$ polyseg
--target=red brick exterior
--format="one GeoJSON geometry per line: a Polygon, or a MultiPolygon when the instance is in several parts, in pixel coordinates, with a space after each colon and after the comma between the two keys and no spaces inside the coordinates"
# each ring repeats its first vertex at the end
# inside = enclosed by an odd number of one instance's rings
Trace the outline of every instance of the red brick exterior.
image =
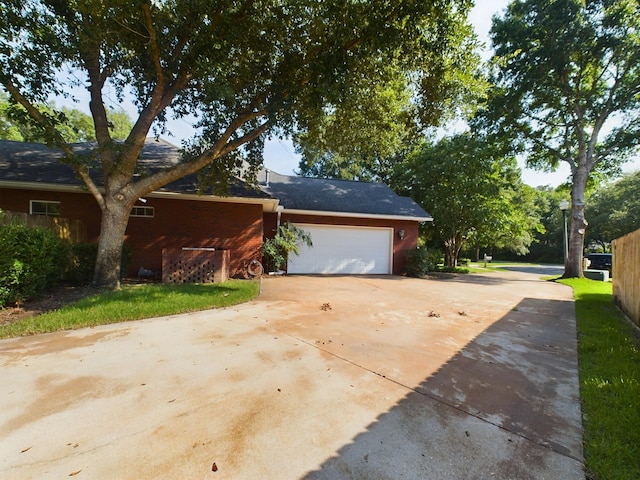
{"type": "MultiPolygon", "coordinates": [[[[240,276],[245,263],[252,259],[261,259],[262,237],[271,238],[276,234],[277,213],[263,213],[262,205],[199,200],[169,199],[148,197],[146,204],[138,204],[154,208],[154,217],[131,217],[126,231],[126,241],[132,253],[128,275],[135,276],[140,268],[160,272],[162,267],[162,248],[211,247],[230,251],[229,271],[231,276],[240,276]]],[[[93,197],[89,193],[48,192],[28,190],[0,188],[0,210],[29,213],[29,200],[61,201],[61,217],[85,222],[88,242],[97,242],[99,237],[101,212],[93,197]]],[[[283,213],[280,222],[377,227],[390,227],[394,228],[393,263],[393,274],[404,274],[405,250],[416,248],[418,239],[418,222],[412,221],[305,215],[294,215],[283,213]],[[404,240],[400,239],[398,233],[402,229],[405,233],[404,240]]]]}
{"type": "MultiPolygon", "coordinates": [[[[262,204],[242,204],[193,200],[179,200],[156,198],[148,198],[145,206],[154,207],[154,218],[130,217],[125,239],[133,254],[128,274],[135,276],[141,266],[148,270],[162,271],[162,248],[210,247],[230,250],[229,272],[232,276],[240,274],[245,261],[256,258],[261,260],[262,232],[262,204]]],[[[101,212],[93,197],[87,193],[48,192],[1,188],[0,193],[0,209],[18,212],[29,212],[29,200],[61,201],[61,217],[81,220],[87,225],[87,241],[96,243],[99,237],[101,212]]]]}
{"type": "MultiPolygon", "coordinates": [[[[283,213],[280,220],[281,223],[287,222],[329,225],[341,225],[371,227],[390,227],[394,229],[393,258],[393,264],[392,273],[395,275],[400,275],[404,273],[405,260],[405,251],[416,248],[418,243],[418,222],[414,221],[401,220],[376,219],[313,215],[295,215],[283,213]],[[400,240],[398,232],[404,230],[404,239],[400,240]]],[[[273,213],[265,213],[264,218],[264,229],[266,238],[274,237],[277,224],[277,214],[273,213]]]]}

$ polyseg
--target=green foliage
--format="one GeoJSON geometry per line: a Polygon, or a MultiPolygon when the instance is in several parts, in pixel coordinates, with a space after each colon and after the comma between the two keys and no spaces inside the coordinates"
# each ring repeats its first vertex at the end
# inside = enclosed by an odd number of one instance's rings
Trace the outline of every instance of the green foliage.
{"type": "Polygon", "coordinates": [[[408,276],[420,278],[426,275],[430,272],[436,271],[438,267],[438,264],[443,262],[443,256],[441,252],[421,247],[415,249],[405,251],[405,271],[408,276]]]}
{"type": "Polygon", "coordinates": [[[636,230],[640,227],[640,171],[626,175],[614,183],[607,183],[598,187],[589,199],[586,208],[589,220],[589,228],[587,232],[586,243],[604,249],[609,248],[611,241],[636,230]]]}
{"type": "MultiPolygon", "coordinates": [[[[23,106],[14,104],[11,98],[4,93],[0,91],[0,139],[38,143],[47,143],[48,139],[46,134],[41,127],[33,123],[23,106]]],[[[92,117],[78,110],[64,107],[58,111],[54,104],[46,106],[41,104],[37,107],[51,118],[56,118],[60,132],[65,141],[70,143],[95,141],[95,132],[92,117]]],[[[113,139],[120,140],[125,139],[133,125],[127,114],[123,111],[114,111],[109,114],[113,139]]]]}
{"type": "Polygon", "coordinates": [[[96,271],[101,285],[116,287],[114,252],[119,252],[130,207],[139,198],[174,181],[206,169],[201,178],[205,183],[226,185],[248,165],[251,173],[261,164],[264,136],[305,135],[305,140],[348,158],[355,151],[387,153],[403,139],[433,124],[457,108],[476,86],[475,35],[466,17],[472,4],[469,0],[358,2],[303,0],[288,2],[181,1],[169,2],[50,2],[42,0],[9,1],[0,19],[0,83],[16,102],[27,110],[31,124],[52,144],[63,148],[70,162],[103,209],[118,217],[104,224],[96,271]],[[92,93],[91,110],[97,145],[93,156],[78,159],[62,134],[63,116],[38,107],[55,94],[73,98],[80,84],[92,93]],[[194,138],[184,141],[184,160],[147,176],[137,176],[136,164],[148,133],[167,134],[166,120],[196,116],[194,138]],[[110,117],[103,105],[131,98],[140,113],[124,142],[114,149],[110,117]],[[101,177],[105,190],[96,188],[96,180],[101,177]]]}
{"type": "Polygon", "coordinates": [[[20,302],[35,297],[45,289],[58,283],[63,277],[69,260],[69,245],[49,230],[38,228],[32,229],[18,223],[11,223],[6,225],[0,225],[0,307],[11,303],[20,302]]]}
{"type": "Polygon", "coordinates": [[[513,158],[504,155],[502,151],[487,144],[485,140],[467,133],[443,139],[436,144],[425,144],[410,155],[405,162],[397,166],[392,179],[392,186],[399,192],[410,196],[435,218],[432,228],[445,246],[445,266],[455,267],[461,249],[468,243],[478,247],[502,247],[523,251],[531,244],[534,232],[542,228],[530,193],[522,183],[513,158]]]}
{"type": "Polygon", "coordinates": [[[529,166],[544,170],[555,170],[560,162],[568,162],[572,173],[572,203],[567,276],[580,276],[586,222],[584,207],[589,180],[619,174],[621,164],[637,152],[640,144],[640,94],[640,11],[636,0],[557,0],[517,0],[510,3],[503,17],[494,17],[491,34],[495,52],[492,77],[493,87],[486,110],[477,119],[492,136],[492,142],[503,142],[524,155],[529,166]]]}
{"type": "Polygon", "coordinates": [[[611,479],[628,480],[640,478],[640,376],[638,366],[640,362],[640,337],[635,329],[623,316],[613,303],[611,283],[582,279],[558,280],[573,287],[578,331],[578,347],[584,434],[584,455],[588,479],[599,480],[611,479]]]}
{"type": "Polygon", "coordinates": [[[75,303],[54,311],[6,325],[0,326],[0,338],[39,334],[63,330],[74,329],[169,315],[230,306],[251,300],[259,294],[259,282],[236,280],[230,280],[220,284],[198,284],[166,285],[156,284],[125,286],[122,290],[99,293],[85,298],[75,303]]]}
{"type": "Polygon", "coordinates": [[[282,269],[287,264],[288,258],[291,253],[298,255],[300,246],[304,244],[311,248],[312,240],[309,234],[303,230],[287,222],[279,226],[276,234],[273,238],[267,239],[263,242],[262,256],[267,271],[277,271],[282,269]]]}
{"type": "MultiPolygon", "coordinates": [[[[70,264],[64,279],[72,284],[79,285],[85,285],[90,283],[93,278],[98,246],[96,243],[80,243],[71,245],[70,264]]],[[[127,243],[124,242],[121,260],[121,275],[123,278],[128,270],[131,258],[131,250],[127,243]]]]}

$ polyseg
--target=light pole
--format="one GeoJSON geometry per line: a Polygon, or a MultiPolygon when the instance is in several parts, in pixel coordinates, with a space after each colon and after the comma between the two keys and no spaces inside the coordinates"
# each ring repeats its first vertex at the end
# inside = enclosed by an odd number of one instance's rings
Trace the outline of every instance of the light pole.
{"type": "Polygon", "coordinates": [[[564,261],[565,268],[566,268],[568,257],[568,245],[567,224],[566,213],[569,207],[569,203],[566,199],[559,202],[559,208],[561,209],[563,216],[563,239],[564,261]]]}

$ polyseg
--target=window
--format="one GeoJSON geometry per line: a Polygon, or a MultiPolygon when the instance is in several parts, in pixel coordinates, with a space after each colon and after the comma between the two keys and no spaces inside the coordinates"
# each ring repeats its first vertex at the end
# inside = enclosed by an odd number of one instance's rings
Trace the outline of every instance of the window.
{"type": "Polygon", "coordinates": [[[35,215],[56,216],[60,216],[60,211],[61,203],[56,201],[46,201],[30,200],[30,214],[35,215]]]}
{"type": "Polygon", "coordinates": [[[134,206],[131,211],[131,216],[134,217],[154,217],[154,207],[144,206],[134,206]]]}

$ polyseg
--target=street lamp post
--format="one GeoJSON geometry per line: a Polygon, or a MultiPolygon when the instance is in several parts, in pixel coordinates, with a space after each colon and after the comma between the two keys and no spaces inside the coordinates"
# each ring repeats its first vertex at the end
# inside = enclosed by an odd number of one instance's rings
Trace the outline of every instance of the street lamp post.
{"type": "Polygon", "coordinates": [[[567,264],[568,258],[568,243],[567,224],[566,213],[569,207],[569,202],[566,200],[562,200],[559,204],[559,208],[561,209],[563,216],[563,241],[564,259],[565,269],[567,264]]]}

